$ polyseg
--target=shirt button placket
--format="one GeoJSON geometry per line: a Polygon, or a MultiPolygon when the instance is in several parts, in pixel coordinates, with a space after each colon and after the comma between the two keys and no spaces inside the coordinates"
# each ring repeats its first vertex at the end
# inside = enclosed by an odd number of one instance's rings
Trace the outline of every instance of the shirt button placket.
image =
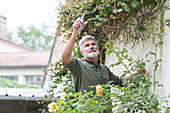
{"type": "Polygon", "coordinates": [[[99,73],[99,77],[100,77],[101,84],[103,84],[102,76],[100,71],[97,73],[99,73]]]}

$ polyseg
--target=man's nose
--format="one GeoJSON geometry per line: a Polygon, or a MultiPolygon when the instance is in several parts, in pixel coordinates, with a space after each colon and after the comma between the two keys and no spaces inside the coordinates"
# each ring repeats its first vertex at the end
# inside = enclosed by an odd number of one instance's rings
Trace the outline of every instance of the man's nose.
{"type": "Polygon", "coordinates": [[[91,43],[90,48],[94,48],[94,47],[91,43]]]}

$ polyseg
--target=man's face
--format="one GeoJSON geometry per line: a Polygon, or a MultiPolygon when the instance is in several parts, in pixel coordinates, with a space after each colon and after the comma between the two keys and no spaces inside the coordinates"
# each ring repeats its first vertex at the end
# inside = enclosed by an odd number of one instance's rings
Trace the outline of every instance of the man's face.
{"type": "Polygon", "coordinates": [[[99,53],[97,44],[96,43],[93,39],[87,39],[89,40],[85,40],[83,43],[83,51],[81,51],[82,55],[86,58],[96,58],[97,57],[99,53]]]}

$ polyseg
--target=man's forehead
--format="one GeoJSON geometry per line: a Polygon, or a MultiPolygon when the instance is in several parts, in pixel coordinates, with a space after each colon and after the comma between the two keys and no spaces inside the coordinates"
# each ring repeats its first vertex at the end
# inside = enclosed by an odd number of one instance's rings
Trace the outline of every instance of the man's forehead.
{"type": "Polygon", "coordinates": [[[84,41],[83,44],[83,45],[89,43],[93,43],[93,41],[96,45],[96,42],[92,39],[88,39],[84,41]]]}

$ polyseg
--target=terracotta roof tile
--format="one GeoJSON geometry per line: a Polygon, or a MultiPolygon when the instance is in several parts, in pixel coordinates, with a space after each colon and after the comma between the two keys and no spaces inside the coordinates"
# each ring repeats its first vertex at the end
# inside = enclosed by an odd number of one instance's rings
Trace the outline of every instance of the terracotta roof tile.
{"type": "Polygon", "coordinates": [[[48,65],[48,63],[50,56],[50,51],[44,51],[42,52],[19,52],[15,53],[17,52],[9,53],[0,53],[0,68],[5,67],[21,67],[36,66],[43,66],[48,65]]]}

